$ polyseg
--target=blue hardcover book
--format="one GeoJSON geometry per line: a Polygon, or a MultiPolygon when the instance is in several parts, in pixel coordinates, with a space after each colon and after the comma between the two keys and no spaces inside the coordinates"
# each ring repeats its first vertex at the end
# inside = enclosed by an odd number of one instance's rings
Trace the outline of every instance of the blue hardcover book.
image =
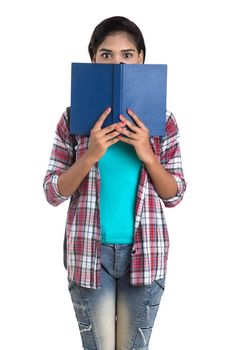
{"type": "Polygon", "coordinates": [[[127,107],[136,113],[150,131],[150,136],[160,136],[165,135],[166,115],[167,64],[104,64],[82,63],[72,63],[71,94],[70,129],[70,134],[89,135],[92,128],[99,117],[108,106],[112,108],[111,112],[104,122],[103,127],[120,121],[118,116],[121,114],[132,122],[134,122],[127,112],[127,107]]]}

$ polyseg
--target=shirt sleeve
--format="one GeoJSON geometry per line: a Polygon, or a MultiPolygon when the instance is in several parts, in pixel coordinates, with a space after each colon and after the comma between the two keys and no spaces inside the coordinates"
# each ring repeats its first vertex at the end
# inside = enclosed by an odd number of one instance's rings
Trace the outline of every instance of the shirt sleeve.
{"type": "Polygon", "coordinates": [[[178,190],[176,196],[169,199],[162,199],[166,207],[173,207],[180,203],[183,198],[184,193],[186,189],[186,183],[185,181],[182,167],[181,154],[179,142],[179,132],[175,117],[171,112],[167,112],[166,135],[162,137],[161,142],[161,149],[160,162],[168,172],[172,174],[175,179],[177,183],[178,190]]]}
{"type": "Polygon", "coordinates": [[[43,185],[45,195],[47,200],[51,205],[56,206],[60,204],[70,197],[65,197],[60,194],[58,188],[58,179],[59,175],[65,171],[70,168],[74,161],[74,140],[73,136],[69,134],[67,115],[65,111],[59,121],[56,128],[54,140],[48,167],[44,180],[43,185]]]}

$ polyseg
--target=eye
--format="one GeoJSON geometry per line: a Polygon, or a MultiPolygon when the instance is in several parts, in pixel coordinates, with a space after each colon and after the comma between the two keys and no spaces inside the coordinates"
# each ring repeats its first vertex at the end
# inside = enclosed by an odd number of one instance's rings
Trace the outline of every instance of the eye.
{"type": "Polygon", "coordinates": [[[104,52],[104,54],[103,52],[101,56],[104,58],[110,58],[111,56],[111,54],[107,52],[104,52]]]}
{"type": "Polygon", "coordinates": [[[126,54],[125,52],[123,56],[125,56],[123,57],[128,59],[132,58],[133,55],[131,53],[126,52],[126,54]]]}

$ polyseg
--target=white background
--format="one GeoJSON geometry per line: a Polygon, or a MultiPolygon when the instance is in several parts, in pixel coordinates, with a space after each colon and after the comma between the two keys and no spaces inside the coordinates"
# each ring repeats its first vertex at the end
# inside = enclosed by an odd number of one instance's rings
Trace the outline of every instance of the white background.
{"type": "Polygon", "coordinates": [[[49,206],[44,197],[42,184],[48,163],[56,125],[62,113],[70,102],[70,65],[72,61],[89,62],[87,47],[93,29],[104,18],[115,15],[123,15],[134,21],[141,29],[145,38],[147,50],[146,63],[168,63],[168,99],[167,108],[175,114],[180,130],[184,170],[188,186],[184,200],[177,208],[165,210],[170,234],[171,243],[168,266],[167,284],[151,339],[151,349],[164,350],[178,349],[183,350],[234,349],[232,333],[233,329],[233,219],[233,77],[233,13],[230,1],[168,1],[107,1],[85,2],[68,0],[64,1],[9,0],[1,3],[0,13],[1,57],[0,73],[1,125],[0,147],[1,153],[1,245],[0,251],[1,281],[0,314],[2,319],[0,347],[5,350],[12,349],[35,350],[81,348],[80,337],[70,297],[67,290],[66,271],[63,266],[62,250],[67,203],[56,208],[49,206]]]}

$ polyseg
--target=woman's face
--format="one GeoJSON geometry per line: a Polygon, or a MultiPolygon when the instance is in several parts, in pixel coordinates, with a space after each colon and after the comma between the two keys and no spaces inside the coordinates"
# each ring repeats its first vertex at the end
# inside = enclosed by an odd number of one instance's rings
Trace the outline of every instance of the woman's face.
{"type": "Polygon", "coordinates": [[[141,51],[139,55],[137,48],[129,35],[125,32],[116,33],[107,36],[97,49],[96,55],[94,57],[92,61],[94,63],[104,63],[117,64],[121,63],[132,64],[143,64],[143,51],[141,51]]]}

